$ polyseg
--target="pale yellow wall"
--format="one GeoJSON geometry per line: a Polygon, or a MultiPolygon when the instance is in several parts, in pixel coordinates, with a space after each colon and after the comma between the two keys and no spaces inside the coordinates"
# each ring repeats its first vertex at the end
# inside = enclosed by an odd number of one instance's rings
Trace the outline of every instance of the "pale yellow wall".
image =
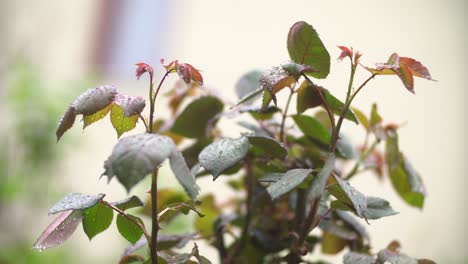
{"type": "MultiPolygon", "coordinates": [[[[376,249],[382,248],[390,241],[396,238],[402,242],[404,251],[413,256],[432,258],[436,260],[467,257],[464,242],[466,231],[464,224],[467,219],[464,190],[466,183],[466,141],[463,130],[467,129],[464,102],[467,94],[464,86],[466,63],[464,51],[467,47],[465,5],[464,1],[429,1],[415,0],[377,1],[373,0],[357,1],[178,1],[178,11],[169,19],[175,32],[162,32],[160,37],[173,44],[173,49],[167,51],[166,59],[178,58],[202,69],[207,84],[218,88],[226,95],[233,96],[232,88],[240,75],[253,68],[267,68],[287,60],[286,37],[289,28],[295,21],[305,20],[316,28],[332,56],[332,72],[328,80],[318,81],[334,93],[343,96],[348,72],[347,63],[338,64],[334,59],[340,54],[335,45],[350,45],[364,53],[363,62],[370,64],[383,61],[393,52],[416,58],[428,66],[437,83],[416,79],[416,97],[407,92],[397,78],[386,77],[376,78],[357,99],[355,105],[366,111],[375,100],[379,105],[379,109],[385,120],[408,124],[400,132],[401,146],[423,177],[428,193],[423,212],[408,207],[397,197],[387,181],[382,184],[367,175],[356,177],[355,185],[366,194],[388,198],[400,215],[371,223],[369,230],[376,249]]],[[[20,47],[38,64],[51,81],[58,79],[74,79],[82,77],[90,66],[86,60],[95,28],[97,1],[54,1],[13,1],[8,22],[12,38],[8,40],[9,48],[20,47]]],[[[109,186],[103,181],[94,180],[102,173],[102,162],[107,156],[116,140],[109,124],[99,124],[88,129],[79,140],[84,142],[80,151],[69,151],[59,172],[64,178],[68,190],[89,193],[105,192],[115,199],[122,198],[126,193],[114,182],[109,186]]],[[[81,232],[73,237],[74,242],[81,239],[80,250],[99,256],[103,247],[109,246],[109,241],[119,241],[114,229],[97,237],[90,244],[81,232]]],[[[134,94],[145,94],[144,83],[134,81],[132,72],[123,77],[104,78],[101,82],[111,82],[123,87],[125,91],[134,94]]],[[[362,133],[351,124],[346,124],[355,142],[362,141],[362,133]]],[[[219,189],[222,183],[207,181],[201,186],[205,191],[219,189]]],[[[36,233],[50,220],[44,215],[36,233]]],[[[357,80],[365,78],[367,73],[360,71],[357,80]]],[[[75,127],[73,133],[80,136],[79,128],[75,127]]],[[[60,144],[72,144],[64,139],[60,144]]],[[[108,255],[115,255],[110,251],[103,251],[108,255]]]]}

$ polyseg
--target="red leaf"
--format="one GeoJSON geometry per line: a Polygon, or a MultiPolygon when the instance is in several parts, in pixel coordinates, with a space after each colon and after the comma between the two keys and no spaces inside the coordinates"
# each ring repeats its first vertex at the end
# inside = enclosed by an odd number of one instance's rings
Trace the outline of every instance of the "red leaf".
{"type": "Polygon", "coordinates": [[[192,81],[193,81],[198,84],[202,86],[203,84],[203,78],[200,72],[195,68],[191,65],[187,63],[184,64],[190,69],[192,76],[192,81]]]}
{"type": "Polygon", "coordinates": [[[161,57],[160,62],[166,70],[166,71],[170,72],[172,71],[176,71],[176,69],[178,65],[178,60],[175,60],[166,65],[164,65],[164,59],[162,58],[161,57]]]}
{"type": "Polygon", "coordinates": [[[400,63],[402,63],[408,67],[412,74],[414,76],[427,79],[428,80],[433,80],[428,70],[425,66],[422,65],[422,63],[414,59],[407,57],[400,57],[400,63]]]}
{"type": "Polygon", "coordinates": [[[153,77],[153,68],[149,65],[145,63],[141,62],[134,65],[138,66],[137,67],[136,72],[136,76],[138,80],[145,72],[148,72],[150,75],[151,80],[153,77]]]}
{"type": "Polygon", "coordinates": [[[338,48],[342,51],[339,57],[338,56],[338,60],[340,60],[340,61],[346,57],[350,57],[348,58],[352,59],[353,53],[352,47],[350,50],[348,47],[342,46],[338,46],[338,48]]]}
{"type": "Polygon", "coordinates": [[[180,78],[183,79],[186,84],[190,84],[192,81],[202,86],[203,84],[203,78],[199,71],[191,65],[187,63],[177,64],[177,72],[180,78]]]}
{"type": "Polygon", "coordinates": [[[402,81],[404,85],[410,92],[414,93],[414,80],[413,75],[408,66],[400,62],[399,64],[399,68],[393,70],[402,81]]]}

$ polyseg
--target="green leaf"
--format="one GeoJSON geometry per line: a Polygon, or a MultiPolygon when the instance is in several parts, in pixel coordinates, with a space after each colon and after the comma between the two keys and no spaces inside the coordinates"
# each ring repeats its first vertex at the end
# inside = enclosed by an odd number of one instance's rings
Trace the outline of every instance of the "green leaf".
{"type": "Polygon", "coordinates": [[[217,141],[209,145],[200,153],[199,158],[200,165],[212,174],[215,180],[223,171],[236,164],[245,157],[248,152],[249,148],[249,140],[245,137],[241,137],[237,139],[226,138],[217,141]]]}
{"type": "Polygon", "coordinates": [[[259,81],[261,74],[262,76],[262,71],[258,70],[252,70],[241,76],[241,77],[238,81],[235,86],[235,90],[239,101],[236,105],[243,104],[252,104],[255,100],[259,98],[262,91],[260,87],[259,81]]]}
{"type": "Polygon", "coordinates": [[[178,151],[174,151],[169,158],[170,166],[176,178],[181,185],[192,200],[195,200],[199,193],[200,189],[196,183],[195,178],[186,164],[181,152],[178,151]]]}
{"type": "Polygon", "coordinates": [[[185,213],[183,214],[188,214],[190,210],[198,214],[199,217],[203,217],[205,216],[196,209],[196,208],[191,205],[184,203],[174,203],[176,204],[171,204],[167,206],[162,210],[158,213],[158,221],[161,222],[165,222],[173,218],[173,216],[174,216],[180,212],[185,213]]]}
{"type": "Polygon", "coordinates": [[[93,114],[89,115],[83,117],[83,129],[90,125],[91,124],[98,121],[106,116],[113,107],[114,105],[111,103],[104,108],[100,110],[93,114]]]}
{"type": "Polygon", "coordinates": [[[73,101],[61,119],[58,127],[56,131],[57,140],[58,142],[64,133],[73,126],[76,116],[82,114],[84,119],[84,127],[104,117],[107,113],[109,109],[107,109],[113,102],[116,93],[116,87],[112,85],[107,85],[103,86],[99,86],[96,88],[87,90],[73,101]]]}
{"type": "Polygon", "coordinates": [[[319,142],[323,144],[328,145],[331,137],[329,132],[320,122],[313,118],[309,116],[303,115],[295,115],[294,114],[293,119],[301,131],[307,136],[319,141],[319,142]]]}
{"type": "Polygon", "coordinates": [[[269,137],[257,136],[248,136],[249,141],[252,146],[252,152],[257,156],[261,156],[273,158],[283,159],[287,156],[287,151],[282,144],[277,141],[276,140],[269,137]]]}
{"type": "Polygon", "coordinates": [[[349,252],[345,254],[343,258],[343,264],[374,264],[375,262],[375,258],[372,256],[367,255],[359,253],[353,252],[349,252]]]}
{"type": "Polygon", "coordinates": [[[322,101],[318,93],[317,94],[317,90],[312,87],[307,80],[305,80],[298,89],[297,92],[297,113],[300,114],[307,110],[307,109],[316,107],[322,105],[322,101]]]}
{"type": "Polygon", "coordinates": [[[296,63],[309,65],[319,72],[308,73],[308,75],[318,78],[325,78],[328,76],[330,69],[330,56],[319,37],[317,33],[312,26],[303,21],[295,23],[291,28],[288,34],[287,42],[287,46],[290,58],[296,63]]]}
{"type": "Polygon", "coordinates": [[[170,249],[174,247],[180,248],[185,246],[190,240],[194,239],[197,235],[196,233],[186,233],[188,234],[176,235],[158,235],[158,251],[170,249]]]}
{"type": "Polygon", "coordinates": [[[219,210],[216,206],[214,196],[211,194],[200,197],[201,205],[199,206],[199,210],[205,217],[196,217],[194,222],[194,226],[195,230],[199,232],[201,236],[206,237],[213,235],[214,231],[214,223],[215,219],[219,216],[219,210]]]}
{"type": "Polygon", "coordinates": [[[373,127],[382,122],[382,118],[378,112],[377,109],[377,104],[375,103],[373,103],[371,110],[371,112],[369,124],[370,127],[373,127]]]}
{"type": "MultiPolygon", "coordinates": [[[[325,90],[323,93],[325,100],[333,113],[336,115],[340,115],[344,108],[344,104],[330,93],[324,89],[325,90]]],[[[345,114],[344,118],[354,122],[354,123],[359,124],[357,119],[353,112],[348,108],[345,114]]]]}
{"type": "Polygon", "coordinates": [[[189,138],[202,138],[206,136],[206,132],[207,128],[210,124],[210,120],[213,118],[223,110],[223,104],[218,98],[211,96],[205,96],[197,99],[190,103],[176,119],[171,131],[182,136],[189,138]]]}
{"type": "Polygon", "coordinates": [[[365,212],[367,208],[367,201],[365,196],[350,185],[348,181],[345,181],[335,175],[335,179],[338,184],[328,186],[328,192],[334,196],[339,200],[350,206],[352,206],[359,217],[365,217],[365,212]]]}
{"type": "Polygon", "coordinates": [[[415,170],[403,154],[399,151],[397,130],[387,130],[387,135],[385,156],[388,166],[388,172],[390,176],[390,179],[394,188],[400,196],[405,201],[410,205],[415,207],[422,208],[424,204],[425,194],[425,189],[420,176],[415,170]]]}
{"type": "Polygon", "coordinates": [[[81,221],[83,217],[83,210],[70,210],[62,212],[46,229],[45,229],[37,240],[33,247],[35,249],[41,251],[53,247],[57,246],[61,244],[67,240],[74,232],[81,221]]]}
{"type": "Polygon", "coordinates": [[[346,240],[327,232],[324,232],[322,236],[321,243],[322,253],[329,254],[336,254],[343,250],[347,243],[347,241],[346,240]]]}
{"type": "Polygon", "coordinates": [[[356,218],[353,214],[344,211],[338,210],[334,211],[338,217],[348,226],[352,228],[362,239],[369,241],[370,239],[369,235],[365,227],[356,218]]]}
{"type": "Polygon", "coordinates": [[[104,194],[101,194],[94,196],[87,195],[79,193],[70,193],[65,196],[50,208],[48,214],[50,215],[65,211],[72,210],[77,210],[84,209],[92,207],[100,201],[104,196],[104,194]]]}
{"type": "Polygon", "coordinates": [[[314,68],[308,65],[303,64],[299,64],[292,61],[288,61],[288,62],[283,63],[282,62],[281,67],[296,79],[296,81],[299,80],[299,79],[303,73],[309,73],[318,72],[314,68]]]}
{"type": "MultiPolygon", "coordinates": [[[[143,234],[143,232],[136,224],[125,217],[119,214],[117,216],[117,222],[116,220],[118,230],[121,235],[127,240],[131,243],[134,244],[138,241],[143,234]]],[[[128,216],[136,221],[141,225],[144,226],[144,225],[143,221],[139,218],[135,216],[126,214],[128,215],[128,216]]]]}
{"type": "Polygon", "coordinates": [[[140,207],[144,206],[144,202],[138,197],[134,195],[130,197],[120,201],[112,203],[112,204],[121,210],[124,211],[131,208],[140,207]]]}
{"type": "Polygon", "coordinates": [[[368,197],[370,196],[366,197],[367,203],[367,207],[364,213],[365,217],[368,219],[380,219],[378,218],[394,215],[399,213],[395,211],[394,211],[389,202],[381,198],[375,197],[368,197]]]}
{"type": "Polygon", "coordinates": [[[271,184],[267,189],[268,193],[273,200],[289,192],[295,188],[299,185],[309,176],[312,171],[311,169],[294,169],[288,171],[280,176],[279,180],[271,184]]]}
{"type": "Polygon", "coordinates": [[[119,94],[117,94],[114,99],[115,103],[111,111],[111,122],[113,126],[116,131],[119,138],[122,134],[135,128],[137,122],[139,117],[145,106],[145,100],[141,97],[137,96],[137,97],[119,94]]]}
{"type": "Polygon", "coordinates": [[[322,230],[340,238],[347,240],[354,240],[358,238],[357,234],[351,229],[343,224],[342,222],[329,220],[323,220],[319,222],[319,226],[322,230]]]}
{"type": "Polygon", "coordinates": [[[336,146],[338,152],[341,156],[342,158],[347,159],[353,159],[357,157],[358,155],[354,146],[350,140],[347,136],[341,133],[340,133],[339,137],[337,141],[336,146]]]}
{"type": "Polygon", "coordinates": [[[363,112],[356,108],[352,108],[352,110],[357,118],[360,124],[367,130],[369,129],[369,121],[367,117],[363,112]]]}
{"type": "Polygon", "coordinates": [[[113,216],[113,210],[107,206],[102,203],[99,203],[94,206],[85,210],[84,217],[82,221],[84,231],[90,240],[95,236],[100,233],[104,231],[111,225],[113,216]]]}
{"type": "Polygon", "coordinates": [[[326,159],[325,163],[323,167],[316,177],[312,180],[311,186],[309,190],[309,196],[313,199],[320,197],[324,191],[326,184],[330,174],[332,174],[334,167],[335,160],[335,156],[333,153],[329,153],[326,159]]]}

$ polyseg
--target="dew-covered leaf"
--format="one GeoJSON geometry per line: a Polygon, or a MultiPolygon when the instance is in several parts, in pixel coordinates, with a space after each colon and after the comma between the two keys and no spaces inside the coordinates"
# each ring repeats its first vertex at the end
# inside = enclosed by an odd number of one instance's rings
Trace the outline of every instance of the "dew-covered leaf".
{"type": "Polygon", "coordinates": [[[303,21],[295,23],[290,29],[287,40],[287,46],[290,58],[293,61],[300,64],[305,64],[310,66],[319,72],[312,72],[307,74],[316,78],[326,78],[330,70],[330,56],[319,37],[317,33],[312,26],[303,21]]]}
{"type": "Polygon", "coordinates": [[[309,116],[303,115],[295,115],[294,114],[293,119],[298,127],[304,134],[305,135],[316,140],[325,145],[329,144],[330,140],[331,137],[329,132],[320,122],[313,118],[309,116]]]}
{"type": "Polygon", "coordinates": [[[132,196],[117,202],[112,203],[112,205],[116,206],[118,208],[123,211],[125,211],[125,210],[137,207],[141,207],[145,205],[143,201],[138,197],[134,195],[132,196]]]}
{"type": "Polygon", "coordinates": [[[390,179],[394,188],[400,196],[405,201],[410,205],[415,207],[422,208],[424,204],[425,194],[425,189],[420,176],[415,170],[403,154],[399,151],[398,140],[398,135],[396,130],[391,129],[387,131],[387,136],[385,154],[390,179]]]}
{"type": "Polygon", "coordinates": [[[336,144],[336,148],[341,157],[345,159],[353,159],[357,157],[357,152],[354,146],[348,137],[342,133],[340,133],[339,137],[336,144]]]}
{"type": "Polygon", "coordinates": [[[268,194],[271,196],[272,200],[276,199],[281,196],[289,192],[295,188],[299,185],[311,174],[312,170],[310,169],[294,169],[288,171],[281,176],[278,181],[271,184],[267,189],[268,194]]]}
{"type": "Polygon", "coordinates": [[[354,252],[347,252],[343,257],[343,264],[374,264],[375,262],[375,258],[372,256],[354,252]]]}
{"type": "Polygon", "coordinates": [[[102,203],[98,203],[92,207],[85,210],[84,215],[82,222],[84,231],[90,240],[95,236],[100,233],[104,231],[111,225],[113,217],[113,210],[109,207],[102,203]]]}
{"type": "Polygon", "coordinates": [[[206,132],[212,118],[213,118],[223,110],[223,104],[218,98],[211,96],[205,96],[197,99],[190,103],[176,119],[171,131],[182,136],[189,138],[203,138],[206,136],[206,132]]]}
{"type": "Polygon", "coordinates": [[[335,210],[336,214],[346,225],[350,227],[364,240],[369,241],[370,239],[369,235],[364,225],[362,225],[354,215],[350,213],[343,211],[339,210],[335,210]]]}
{"type": "Polygon", "coordinates": [[[309,196],[313,199],[320,197],[324,191],[326,184],[330,174],[332,174],[334,168],[335,160],[335,156],[332,152],[327,155],[327,158],[323,167],[318,174],[317,177],[314,177],[309,190],[309,196]]]}
{"type": "Polygon", "coordinates": [[[319,228],[326,232],[330,233],[340,238],[347,240],[354,240],[358,238],[358,236],[355,231],[346,226],[342,222],[338,221],[326,220],[328,221],[323,220],[319,222],[319,228]]]}
{"type": "MultiPolygon", "coordinates": [[[[122,236],[123,237],[131,243],[134,244],[140,239],[143,234],[143,232],[136,224],[125,217],[119,214],[118,213],[116,224],[117,222],[117,227],[119,232],[122,236]]],[[[127,214],[128,216],[129,217],[138,222],[140,225],[144,226],[143,221],[139,218],[135,216],[127,214]]]]}
{"type": "Polygon", "coordinates": [[[236,94],[239,100],[239,102],[237,105],[244,103],[245,104],[252,104],[255,100],[259,98],[262,90],[259,83],[260,76],[262,75],[262,71],[258,70],[253,70],[243,74],[236,84],[235,87],[236,94]]]}
{"type": "Polygon", "coordinates": [[[119,137],[124,133],[131,130],[135,127],[138,120],[140,114],[143,110],[145,106],[145,101],[142,97],[138,96],[137,97],[119,94],[117,94],[114,99],[115,103],[114,104],[111,111],[111,122],[119,137]]]}
{"type": "Polygon", "coordinates": [[[364,213],[365,217],[368,219],[380,219],[378,218],[394,215],[399,213],[395,211],[394,211],[389,202],[388,201],[381,198],[368,196],[367,198],[366,196],[367,203],[367,207],[364,213]]]}
{"type": "Polygon", "coordinates": [[[365,196],[350,185],[348,181],[344,181],[339,177],[335,176],[335,179],[338,184],[331,185],[327,188],[329,193],[330,193],[334,196],[339,200],[353,207],[356,213],[360,217],[365,217],[365,212],[367,208],[367,201],[365,196]]]}
{"type": "Polygon", "coordinates": [[[60,120],[59,125],[56,131],[57,141],[62,137],[65,132],[73,126],[76,116],[82,114],[84,119],[84,127],[104,117],[110,109],[109,107],[113,102],[116,93],[116,87],[112,85],[103,85],[86,91],[75,99],[68,108],[60,120]]]}
{"type": "Polygon", "coordinates": [[[60,245],[70,237],[76,229],[83,217],[83,210],[70,210],[62,212],[46,229],[45,229],[36,242],[33,247],[35,249],[39,250],[39,251],[60,245]]]}
{"type": "Polygon", "coordinates": [[[192,200],[195,200],[199,193],[200,189],[195,180],[195,176],[191,172],[187,165],[183,156],[181,152],[175,149],[174,149],[173,153],[169,157],[169,161],[171,169],[179,183],[181,185],[192,200]]]}
{"type": "Polygon", "coordinates": [[[171,204],[167,206],[158,213],[158,221],[161,222],[165,222],[169,220],[174,216],[179,213],[181,212],[185,214],[188,214],[190,210],[191,211],[195,212],[200,217],[204,217],[204,215],[198,211],[195,207],[189,204],[180,202],[182,203],[177,203],[171,204]]]}
{"type": "Polygon", "coordinates": [[[50,215],[65,211],[72,210],[77,210],[84,209],[92,207],[101,200],[104,196],[104,194],[101,194],[94,196],[87,195],[79,193],[70,193],[65,196],[50,208],[48,214],[50,215]]]}
{"type": "Polygon", "coordinates": [[[263,107],[261,108],[266,108],[272,99],[276,106],[277,102],[275,95],[277,93],[283,89],[283,88],[290,87],[298,80],[284,69],[280,66],[275,66],[270,69],[266,71],[261,75],[259,79],[260,87],[264,90],[264,94],[269,93],[270,99],[264,97],[263,107]]]}
{"type": "Polygon", "coordinates": [[[105,161],[104,165],[105,171],[102,175],[107,175],[110,179],[115,175],[121,184],[122,183],[128,191],[146,176],[160,166],[164,160],[170,156],[174,151],[175,145],[169,137],[146,133],[129,136],[121,139],[115,146],[110,157],[105,161]]]}
{"type": "Polygon", "coordinates": [[[303,73],[309,73],[318,72],[314,68],[308,65],[303,64],[299,64],[292,61],[288,61],[288,62],[283,63],[282,62],[281,67],[296,79],[296,81],[299,80],[299,79],[303,73]]]}
{"type": "Polygon", "coordinates": [[[223,171],[232,166],[236,164],[243,159],[248,152],[250,146],[249,141],[246,137],[241,137],[236,139],[226,138],[217,141],[207,146],[199,155],[199,159],[200,165],[212,174],[215,180],[223,171]]]}
{"type": "Polygon", "coordinates": [[[287,151],[282,144],[274,139],[269,137],[257,136],[248,136],[249,141],[252,146],[252,152],[257,156],[261,156],[273,158],[283,159],[287,156],[287,151]]]}

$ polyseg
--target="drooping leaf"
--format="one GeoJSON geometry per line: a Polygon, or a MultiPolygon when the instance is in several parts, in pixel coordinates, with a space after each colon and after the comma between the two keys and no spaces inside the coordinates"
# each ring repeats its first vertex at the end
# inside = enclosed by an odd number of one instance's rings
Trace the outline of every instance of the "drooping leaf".
{"type": "Polygon", "coordinates": [[[319,72],[306,73],[316,78],[326,78],[330,70],[330,56],[319,37],[317,33],[312,26],[303,21],[295,23],[291,28],[288,34],[287,45],[288,50],[291,60],[297,63],[309,65],[319,72]]]}
{"type": "Polygon", "coordinates": [[[121,139],[115,146],[110,157],[104,163],[105,172],[102,174],[108,176],[109,180],[115,175],[128,191],[146,176],[160,166],[164,160],[170,156],[174,151],[175,145],[169,137],[146,133],[129,136],[121,139]]]}
{"type": "Polygon", "coordinates": [[[370,239],[369,235],[365,227],[356,218],[353,214],[343,211],[339,210],[335,210],[336,214],[346,225],[350,227],[364,240],[369,241],[370,239]]]}
{"type": "Polygon", "coordinates": [[[424,204],[425,192],[425,188],[422,182],[420,175],[414,170],[412,166],[403,154],[399,151],[398,140],[398,135],[396,130],[391,129],[387,131],[387,136],[385,153],[385,157],[387,162],[388,172],[390,176],[390,179],[394,188],[400,196],[405,201],[410,205],[415,207],[422,208],[424,204]]]}
{"type": "Polygon", "coordinates": [[[389,202],[381,198],[375,197],[368,197],[370,196],[366,197],[367,203],[367,207],[364,213],[365,217],[368,219],[380,219],[378,218],[394,215],[399,213],[395,211],[394,211],[389,202]]]}
{"type": "Polygon", "coordinates": [[[237,105],[244,103],[245,104],[252,104],[255,100],[259,98],[262,91],[260,87],[259,80],[262,73],[260,70],[252,70],[241,76],[241,78],[236,82],[235,89],[239,102],[237,105]]]}
{"type": "Polygon", "coordinates": [[[342,133],[340,133],[336,144],[336,148],[341,157],[345,159],[353,159],[357,157],[357,152],[354,146],[348,137],[342,133]]]}
{"type": "Polygon", "coordinates": [[[63,212],[45,229],[36,242],[33,247],[35,249],[39,250],[39,251],[60,245],[70,237],[76,229],[80,222],[83,216],[83,210],[69,210],[63,212]]]}
{"type": "Polygon", "coordinates": [[[119,137],[124,133],[131,130],[135,127],[139,117],[145,106],[145,100],[141,97],[137,96],[137,97],[119,94],[117,94],[114,100],[114,104],[111,111],[111,122],[119,137]]]}
{"type": "Polygon", "coordinates": [[[245,137],[241,137],[237,139],[226,138],[217,141],[209,145],[200,153],[199,158],[200,165],[212,174],[215,180],[223,171],[232,166],[236,164],[243,159],[248,152],[249,148],[249,140],[245,137]]]}
{"type": "Polygon", "coordinates": [[[303,115],[295,115],[294,114],[293,119],[300,130],[307,136],[319,141],[321,143],[325,145],[328,145],[330,141],[331,137],[329,131],[324,127],[323,127],[321,123],[315,119],[309,116],[303,115]]]}
{"type": "Polygon", "coordinates": [[[84,119],[84,127],[102,118],[107,114],[109,106],[113,103],[114,98],[116,94],[116,87],[112,85],[104,85],[93,89],[89,89],[75,99],[68,108],[67,110],[60,120],[59,125],[56,131],[57,141],[62,137],[65,132],[73,126],[76,116],[82,114],[84,119]]]}
{"type": "Polygon", "coordinates": [[[106,116],[113,107],[114,106],[113,104],[109,104],[109,105],[93,114],[89,115],[83,117],[83,129],[90,125],[91,124],[98,121],[106,116]]]}
{"type": "Polygon", "coordinates": [[[307,109],[316,107],[322,105],[322,101],[318,93],[317,94],[317,90],[310,86],[308,81],[306,80],[301,83],[301,84],[297,91],[297,113],[300,114],[307,110],[307,109]]]}
{"type": "Polygon", "coordinates": [[[70,193],[65,196],[50,208],[48,214],[50,215],[65,211],[72,210],[77,210],[84,209],[92,207],[100,201],[104,196],[104,194],[101,194],[94,196],[87,195],[79,193],[70,193]]]}
{"type": "Polygon", "coordinates": [[[324,191],[326,184],[330,174],[332,174],[334,167],[335,160],[335,156],[332,152],[327,155],[327,158],[323,167],[318,174],[313,180],[311,184],[311,186],[309,190],[309,196],[313,199],[320,197],[324,191]]]}
{"type": "Polygon", "coordinates": [[[319,228],[322,230],[340,238],[347,240],[354,240],[358,238],[358,236],[355,231],[344,225],[345,224],[341,221],[323,220],[319,222],[319,228]]]}
{"type": "Polygon", "coordinates": [[[123,211],[125,211],[125,210],[137,207],[141,207],[145,205],[143,201],[138,197],[134,195],[130,197],[120,201],[112,203],[112,205],[116,206],[118,208],[123,211]]]}
{"type": "Polygon", "coordinates": [[[375,258],[372,256],[367,255],[359,253],[353,252],[347,252],[343,257],[343,264],[374,264],[375,262],[375,258]]]}
{"type": "Polygon", "coordinates": [[[223,110],[223,104],[218,98],[211,96],[205,96],[197,99],[190,103],[176,119],[171,131],[182,136],[189,138],[204,138],[211,119],[213,118],[223,110]]]}
{"type": "Polygon", "coordinates": [[[365,217],[365,212],[367,208],[367,201],[365,196],[350,185],[348,181],[345,181],[335,175],[335,179],[338,184],[331,185],[327,188],[329,193],[330,193],[338,199],[348,205],[352,206],[359,217],[365,217]]]}
{"type": "Polygon", "coordinates": [[[192,81],[202,86],[203,84],[203,78],[200,72],[195,68],[191,65],[187,63],[181,63],[179,64],[176,60],[176,70],[180,78],[183,79],[186,84],[190,84],[192,81]]]}
{"type": "MultiPolygon", "coordinates": [[[[343,103],[329,92],[327,90],[323,89],[324,90],[321,90],[324,96],[325,100],[333,113],[333,114],[338,115],[340,115],[344,108],[344,103],[343,103]]],[[[345,112],[344,118],[349,120],[357,124],[359,124],[353,112],[349,109],[345,112]]]]}
{"type": "Polygon", "coordinates": [[[188,168],[181,154],[176,148],[174,143],[169,137],[153,134],[144,133],[126,137],[120,140],[114,148],[111,155],[104,163],[105,172],[102,174],[108,176],[109,180],[115,175],[119,181],[128,191],[147,175],[157,169],[168,157],[169,159],[171,168],[180,184],[181,184],[192,199],[194,200],[199,191],[199,187],[196,185],[194,177],[188,168]]]}
{"type": "Polygon", "coordinates": [[[346,240],[327,232],[324,232],[322,236],[321,243],[322,253],[329,254],[336,254],[343,250],[347,243],[347,241],[346,240]]]}
{"type": "Polygon", "coordinates": [[[369,129],[369,124],[370,122],[366,115],[363,112],[356,108],[352,108],[353,111],[360,124],[367,130],[369,129]]]}
{"type": "Polygon", "coordinates": [[[161,223],[170,220],[174,216],[179,213],[181,212],[185,214],[187,214],[191,211],[195,212],[200,217],[204,217],[204,215],[198,211],[195,207],[189,204],[185,203],[175,203],[167,206],[158,213],[158,221],[161,223]]]}
{"type": "Polygon", "coordinates": [[[113,217],[113,210],[107,206],[102,203],[98,203],[92,207],[85,210],[84,215],[82,222],[84,231],[90,240],[95,236],[100,233],[104,231],[111,225],[113,217]]]}
{"type": "Polygon", "coordinates": [[[299,185],[309,176],[312,171],[311,169],[294,169],[290,170],[279,177],[279,180],[271,184],[267,189],[268,194],[271,196],[272,200],[276,199],[281,196],[289,192],[295,188],[299,185]]]}
{"type": "Polygon", "coordinates": [[[275,66],[270,69],[266,71],[260,76],[259,81],[261,87],[264,91],[264,95],[262,107],[263,109],[267,107],[270,101],[272,100],[276,106],[277,102],[275,95],[284,88],[289,87],[298,80],[296,78],[280,66],[275,66]],[[268,93],[270,98],[264,96],[268,93]]]}
{"type": "MultiPolygon", "coordinates": [[[[118,230],[121,235],[127,240],[131,243],[134,244],[138,241],[143,234],[143,232],[136,224],[125,217],[119,214],[117,216],[117,222],[116,220],[118,230]]],[[[145,226],[144,225],[143,221],[139,218],[135,216],[127,214],[127,215],[135,221],[137,221],[141,226],[145,226]]]]}
{"type": "Polygon", "coordinates": [[[254,119],[259,120],[268,120],[272,118],[274,114],[279,112],[280,110],[280,109],[274,106],[271,106],[264,109],[258,108],[256,108],[248,109],[247,111],[254,119]]]}
{"type": "Polygon", "coordinates": [[[283,63],[282,62],[281,67],[296,79],[296,81],[299,80],[299,79],[303,73],[309,73],[318,72],[314,68],[308,65],[296,63],[292,61],[288,61],[288,62],[283,63]]]}
{"type": "Polygon", "coordinates": [[[261,156],[273,158],[283,159],[285,158],[287,154],[287,150],[284,148],[282,144],[278,142],[274,139],[269,137],[257,136],[248,136],[248,139],[251,145],[252,145],[252,149],[253,153],[257,156],[261,156]]]}

